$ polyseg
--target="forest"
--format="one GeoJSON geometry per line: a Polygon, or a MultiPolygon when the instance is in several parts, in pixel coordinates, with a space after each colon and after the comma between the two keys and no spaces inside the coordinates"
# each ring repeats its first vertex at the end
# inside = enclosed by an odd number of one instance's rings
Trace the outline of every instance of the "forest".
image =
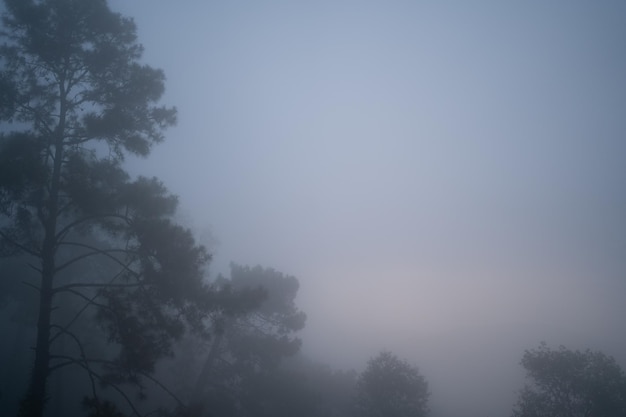
{"type": "MultiPolygon", "coordinates": [[[[339,369],[302,353],[308,313],[298,306],[299,278],[271,267],[230,263],[229,273],[211,274],[212,251],[199,243],[196,232],[178,222],[179,198],[156,177],[131,174],[126,164],[129,158],[146,157],[166,138],[166,131],[177,124],[178,108],[161,103],[166,85],[164,72],[144,62],[144,51],[133,19],[111,10],[105,0],[5,0],[0,46],[0,325],[0,415],[26,417],[123,417],[127,416],[200,417],[320,417],[359,416],[370,417],[438,416],[432,412],[429,399],[433,390],[420,365],[380,345],[361,370],[339,369]]],[[[509,413],[513,417],[626,417],[626,375],[615,358],[595,349],[578,350],[534,340],[526,348],[518,366],[526,375],[526,385],[510,388],[519,394],[509,413]]]]}

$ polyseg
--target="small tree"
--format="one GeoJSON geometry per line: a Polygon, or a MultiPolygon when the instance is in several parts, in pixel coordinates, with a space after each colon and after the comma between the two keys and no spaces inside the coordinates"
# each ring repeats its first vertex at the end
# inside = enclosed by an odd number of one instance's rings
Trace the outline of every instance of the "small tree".
{"type": "Polygon", "coordinates": [[[537,349],[525,351],[521,363],[527,372],[527,377],[532,380],[521,392],[512,417],[626,417],[626,376],[614,359],[600,352],[584,351],[571,351],[562,346],[556,350],[551,349],[543,342],[537,349]]]}
{"type": "Polygon", "coordinates": [[[417,368],[398,358],[390,352],[384,351],[369,361],[366,369],[360,376],[357,382],[356,415],[360,416],[383,417],[419,417],[426,416],[429,411],[427,404],[429,396],[428,384],[417,368]]]}

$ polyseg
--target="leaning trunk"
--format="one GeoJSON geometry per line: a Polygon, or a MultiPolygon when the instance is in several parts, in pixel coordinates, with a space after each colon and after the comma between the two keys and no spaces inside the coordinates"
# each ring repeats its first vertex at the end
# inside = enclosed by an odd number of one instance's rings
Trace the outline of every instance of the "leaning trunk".
{"type": "Polygon", "coordinates": [[[224,335],[222,331],[215,335],[210,351],[206,358],[201,371],[197,379],[192,396],[192,404],[201,404],[203,401],[203,393],[205,392],[210,379],[214,364],[218,356],[224,335]]]}

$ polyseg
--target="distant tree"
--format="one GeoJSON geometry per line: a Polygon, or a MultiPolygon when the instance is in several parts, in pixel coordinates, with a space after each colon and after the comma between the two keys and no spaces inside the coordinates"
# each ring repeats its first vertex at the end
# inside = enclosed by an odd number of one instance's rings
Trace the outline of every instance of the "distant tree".
{"type": "Polygon", "coordinates": [[[242,411],[237,415],[260,417],[289,417],[293,416],[308,417],[333,417],[349,415],[355,380],[356,373],[352,372],[333,371],[327,366],[312,363],[299,355],[297,357],[287,359],[279,366],[272,370],[252,375],[247,380],[242,411]]]}
{"type": "Polygon", "coordinates": [[[614,359],[600,352],[586,351],[571,351],[562,346],[554,351],[543,342],[537,349],[525,351],[521,363],[531,381],[521,392],[512,417],[626,417],[626,375],[614,359]]]}
{"type": "Polygon", "coordinates": [[[398,358],[390,352],[384,351],[369,361],[366,369],[360,376],[357,382],[357,390],[355,408],[356,415],[367,417],[420,417],[425,416],[429,413],[428,402],[429,395],[428,384],[417,368],[398,358]]]}
{"type": "Polygon", "coordinates": [[[310,417],[334,417],[350,415],[351,407],[356,385],[356,371],[347,371],[333,370],[329,366],[313,362],[300,354],[292,358],[287,359],[275,370],[257,375],[249,381],[247,404],[250,411],[247,415],[253,415],[257,417],[289,417],[293,416],[310,417]]]}
{"type": "Polygon", "coordinates": [[[286,275],[270,268],[240,266],[232,263],[230,278],[220,277],[215,284],[224,291],[231,292],[239,295],[246,294],[249,301],[247,310],[231,311],[221,311],[212,315],[210,325],[214,336],[209,343],[207,352],[204,356],[192,395],[192,403],[205,402],[206,408],[212,412],[220,411],[222,415],[260,415],[259,402],[270,403],[267,399],[257,394],[262,390],[266,390],[268,381],[277,380],[273,375],[282,359],[297,354],[301,344],[295,333],[304,327],[306,315],[296,307],[295,300],[299,286],[298,280],[292,276],[286,275]]]}
{"type": "Polygon", "coordinates": [[[203,269],[210,256],[203,247],[197,245],[189,231],[171,222],[178,202],[157,179],[131,179],[121,166],[126,154],[147,155],[152,145],[163,140],[163,130],[175,122],[176,110],[157,105],[164,89],[164,73],[141,63],[142,50],[133,21],[110,11],[105,0],[5,0],[0,52],[0,121],[5,122],[0,139],[0,254],[26,257],[24,264],[38,272],[36,282],[26,282],[36,290],[37,332],[29,388],[20,408],[20,416],[41,417],[48,394],[46,387],[50,374],[73,365],[85,371],[93,391],[91,409],[106,403],[98,400],[96,389],[100,384],[112,386],[125,398],[129,398],[118,386],[129,382],[141,387],[141,379],[150,375],[157,360],[172,353],[172,343],[188,327],[199,327],[203,316],[214,300],[211,290],[203,282],[203,269]],[[115,358],[95,357],[76,331],[76,323],[90,312],[97,319],[109,343],[117,345],[115,358]],[[62,340],[73,349],[71,354],[58,346],[62,340]]]}

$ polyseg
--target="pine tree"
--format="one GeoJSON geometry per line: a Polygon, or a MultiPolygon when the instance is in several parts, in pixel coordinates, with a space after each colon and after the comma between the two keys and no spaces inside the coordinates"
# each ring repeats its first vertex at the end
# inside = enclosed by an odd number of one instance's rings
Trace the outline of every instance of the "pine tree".
{"type": "Polygon", "coordinates": [[[52,372],[72,365],[85,369],[97,398],[97,383],[112,385],[137,381],[151,373],[157,360],[171,353],[171,344],[189,327],[199,326],[204,309],[211,308],[211,291],[203,282],[203,268],[210,258],[205,249],[194,242],[191,232],[171,222],[178,202],[156,178],[131,179],[122,166],[126,154],[148,155],[153,145],[162,141],[164,130],[175,123],[177,110],[158,104],[164,90],[164,73],[141,63],[142,46],[138,43],[134,21],[111,11],[105,0],[5,0],[0,58],[0,121],[4,122],[0,144],[0,249],[3,256],[27,256],[29,265],[37,271],[38,282],[28,283],[37,290],[38,311],[35,353],[28,391],[21,404],[20,416],[41,417],[45,406],[47,381],[52,372]],[[92,358],[74,329],[77,320],[85,318],[91,310],[109,342],[119,346],[114,359],[92,358]],[[75,356],[54,348],[63,337],[73,346],[75,356]],[[57,309],[60,297],[75,297],[75,302],[57,309]],[[75,307],[71,314],[62,310],[75,307]]]}

